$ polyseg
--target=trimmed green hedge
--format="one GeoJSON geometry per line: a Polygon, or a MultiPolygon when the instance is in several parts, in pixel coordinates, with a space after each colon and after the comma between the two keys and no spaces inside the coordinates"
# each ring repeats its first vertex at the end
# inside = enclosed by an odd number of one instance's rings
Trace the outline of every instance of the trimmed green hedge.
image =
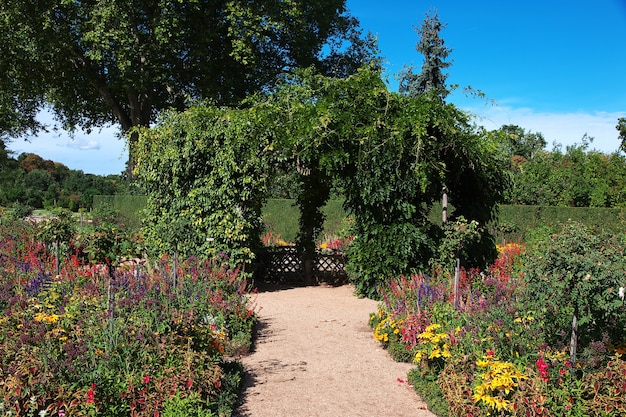
{"type": "MultiPolygon", "coordinates": [[[[559,207],[505,205],[500,206],[499,223],[489,225],[499,243],[511,241],[524,241],[529,231],[542,227],[548,227],[552,228],[564,223],[571,219],[584,224],[592,230],[603,230],[609,232],[623,231],[626,226],[626,209],[559,207]]],[[[298,209],[294,204],[294,200],[286,199],[269,199],[263,209],[263,219],[268,229],[279,234],[286,241],[295,241],[298,230],[298,209]]],[[[103,204],[108,204],[129,219],[132,225],[139,225],[141,208],[145,207],[146,197],[131,195],[115,195],[111,196],[94,196],[94,209],[103,204]]],[[[326,216],[323,234],[331,236],[342,236],[350,225],[342,206],[343,200],[336,199],[328,202],[324,209],[326,216]]],[[[441,205],[435,205],[430,216],[432,222],[441,222],[441,205]]]]}
{"type": "Polygon", "coordinates": [[[135,228],[139,228],[141,224],[141,212],[146,206],[147,200],[147,196],[139,195],[95,195],[93,198],[93,204],[94,210],[108,205],[126,219],[129,226],[135,228]]]}
{"type": "Polygon", "coordinates": [[[572,220],[582,223],[592,231],[603,231],[611,233],[623,232],[626,225],[626,208],[588,208],[566,207],[529,206],[505,205],[500,207],[499,222],[497,227],[501,230],[495,229],[495,234],[500,240],[513,241],[525,241],[528,232],[541,227],[555,228],[572,220]]]}

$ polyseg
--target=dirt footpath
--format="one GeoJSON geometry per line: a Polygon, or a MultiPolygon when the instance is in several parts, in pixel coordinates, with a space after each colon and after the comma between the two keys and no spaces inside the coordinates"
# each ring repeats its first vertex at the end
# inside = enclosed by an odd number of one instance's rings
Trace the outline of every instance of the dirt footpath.
{"type": "Polygon", "coordinates": [[[243,403],[235,413],[236,417],[265,417],[288,416],[313,417],[366,417],[391,416],[434,417],[408,384],[406,375],[412,364],[395,363],[373,337],[368,322],[369,314],[376,310],[378,302],[354,297],[352,285],[339,287],[324,286],[260,291],[256,298],[257,309],[260,320],[258,336],[252,353],[242,358],[246,373],[243,403]]]}

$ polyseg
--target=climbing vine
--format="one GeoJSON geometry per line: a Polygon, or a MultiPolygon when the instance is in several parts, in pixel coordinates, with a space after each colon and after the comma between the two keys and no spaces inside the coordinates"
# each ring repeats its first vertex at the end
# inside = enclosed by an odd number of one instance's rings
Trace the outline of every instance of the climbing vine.
{"type": "Polygon", "coordinates": [[[171,112],[165,113],[156,127],[139,130],[139,140],[133,151],[136,162],[135,175],[149,195],[143,231],[146,243],[152,253],[159,254],[177,252],[183,256],[199,256],[205,258],[219,258],[231,267],[248,264],[254,258],[252,250],[258,243],[262,228],[261,215],[268,161],[266,157],[271,147],[267,127],[269,120],[260,108],[242,110],[218,108],[208,105],[197,105],[182,113],[171,112]]]}
{"type": "MultiPolygon", "coordinates": [[[[323,77],[309,70],[287,76],[269,95],[250,98],[242,109],[227,109],[206,105],[195,106],[183,113],[166,113],[155,128],[141,130],[135,152],[136,174],[149,193],[148,212],[144,235],[154,251],[163,252],[175,250],[185,255],[226,256],[231,265],[245,264],[253,259],[252,248],[257,244],[261,227],[260,211],[269,176],[280,167],[296,171],[301,185],[295,196],[301,212],[298,244],[310,262],[314,253],[313,242],[321,229],[324,218],[320,211],[333,187],[344,195],[346,211],[354,217],[354,241],[349,250],[348,271],[360,294],[376,297],[378,286],[391,276],[425,269],[436,254],[443,232],[440,226],[429,222],[428,216],[433,204],[441,199],[441,190],[446,186],[454,210],[449,217],[461,216],[482,226],[491,219],[507,185],[505,159],[500,157],[495,139],[485,132],[473,127],[467,114],[439,99],[435,93],[410,97],[389,92],[376,69],[364,68],[348,78],[323,77]]],[[[482,229],[480,243],[493,246],[493,239],[482,229]]],[[[483,256],[468,261],[481,262],[490,260],[483,256]]]]}

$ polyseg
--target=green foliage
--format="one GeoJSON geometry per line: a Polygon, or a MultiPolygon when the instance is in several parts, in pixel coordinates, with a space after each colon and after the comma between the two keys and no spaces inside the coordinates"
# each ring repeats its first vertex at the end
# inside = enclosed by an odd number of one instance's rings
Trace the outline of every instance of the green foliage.
{"type": "MultiPolygon", "coordinates": [[[[93,128],[117,122],[125,133],[135,126],[148,126],[155,122],[158,112],[170,108],[181,110],[187,107],[190,99],[210,99],[220,104],[236,104],[251,93],[268,89],[286,69],[313,66],[328,74],[343,75],[351,73],[362,63],[373,59],[375,44],[374,39],[362,37],[356,19],[349,15],[344,0],[325,0],[290,2],[227,2],[219,1],[165,2],[153,0],[133,4],[121,1],[99,2],[65,1],[59,3],[40,0],[26,6],[16,1],[6,1],[0,13],[0,30],[11,34],[2,40],[0,67],[5,75],[1,87],[2,130],[15,135],[39,128],[34,117],[44,104],[50,104],[63,126],[93,128]]],[[[130,142],[134,144],[136,136],[131,134],[130,142]]]]}
{"type": "Polygon", "coordinates": [[[420,266],[432,256],[433,241],[429,236],[428,231],[410,223],[401,223],[403,224],[382,225],[369,224],[367,230],[364,226],[361,233],[357,232],[354,240],[347,251],[348,261],[346,268],[351,277],[357,293],[372,298],[379,298],[378,289],[394,275],[409,271],[420,266]]]}
{"type": "Polygon", "coordinates": [[[94,210],[98,210],[101,206],[109,206],[123,217],[128,226],[134,229],[140,227],[143,210],[146,206],[147,198],[145,195],[93,195],[93,204],[94,210]]]}
{"type": "Polygon", "coordinates": [[[29,205],[17,202],[12,205],[10,210],[9,213],[13,218],[18,219],[23,219],[27,217],[33,213],[33,207],[29,205]]]}
{"type": "Polygon", "coordinates": [[[511,158],[516,157],[521,157],[523,161],[531,160],[540,151],[544,149],[547,144],[546,140],[541,133],[534,133],[525,131],[523,128],[515,125],[504,125],[498,130],[505,135],[504,144],[507,153],[511,158]]]}
{"type": "Polygon", "coordinates": [[[446,222],[443,226],[443,236],[440,240],[437,255],[437,259],[432,259],[434,266],[449,270],[454,269],[457,258],[467,258],[467,255],[464,256],[464,248],[471,245],[474,242],[480,240],[480,231],[477,221],[468,222],[462,215],[453,221],[446,222]]]}
{"type": "Polygon", "coordinates": [[[582,144],[567,146],[566,153],[557,148],[550,152],[544,151],[536,152],[532,159],[516,161],[512,166],[513,186],[509,195],[507,193],[507,203],[514,204],[572,207],[624,207],[626,203],[626,156],[617,153],[605,154],[588,149],[591,138],[584,137],[582,144]]]}
{"type": "Polygon", "coordinates": [[[76,222],[72,219],[70,211],[60,209],[55,212],[54,217],[46,219],[38,225],[39,234],[38,238],[43,241],[49,243],[69,243],[74,234],[76,227],[76,222]]]}
{"type": "Polygon", "coordinates": [[[550,343],[555,344],[567,344],[571,331],[572,318],[576,316],[578,323],[578,340],[580,346],[585,347],[592,341],[601,339],[605,333],[616,342],[623,339],[623,334],[626,329],[626,309],[623,299],[619,297],[618,289],[626,286],[623,276],[624,254],[624,241],[619,237],[592,234],[579,223],[571,222],[564,226],[561,232],[552,236],[546,241],[535,242],[528,247],[527,258],[523,267],[523,278],[526,285],[523,303],[539,314],[550,343]]]}
{"type": "Polygon", "coordinates": [[[345,198],[344,208],[354,219],[353,232],[355,239],[350,249],[348,269],[358,291],[365,295],[375,296],[377,287],[391,275],[424,268],[434,249],[437,230],[427,219],[433,203],[441,198],[441,190],[446,183],[456,210],[454,214],[483,224],[494,218],[495,207],[507,185],[506,177],[501,170],[505,165],[491,136],[472,127],[466,114],[440,100],[435,92],[414,97],[390,93],[375,69],[365,67],[346,79],[322,77],[307,70],[294,75],[278,88],[267,104],[284,117],[276,118],[276,147],[282,160],[290,160],[303,171],[303,179],[309,175],[317,181],[298,197],[304,219],[310,223],[301,229],[309,239],[321,228],[322,217],[319,209],[327,197],[331,186],[336,186],[345,198]]]}
{"type": "Polygon", "coordinates": [[[593,208],[571,207],[537,206],[507,205],[500,205],[497,225],[506,224],[514,225],[514,229],[508,233],[498,232],[494,223],[488,226],[494,228],[493,232],[501,238],[506,238],[507,241],[525,241],[530,239],[534,230],[547,227],[553,230],[558,230],[570,220],[583,224],[591,231],[612,234],[617,234],[624,230],[626,218],[626,210],[618,208],[593,208]]]}
{"type": "Polygon", "coordinates": [[[241,363],[233,361],[228,361],[221,364],[221,368],[223,373],[222,378],[222,385],[217,397],[214,408],[217,410],[217,415],[221,417],[231,416],[237,404],[241,390],[244,376],[244,369],[241,363]]]}
{"type": "Polygon", "coordinates": [[[300,211],[299,222],[299,232],[297,236],[296,243],[297,247],[305,253],[305,262],[312,262],[315,251],[315,242],[322,231],[325,218],[324,213],[322,209],[330,197],[330,180],[316,169],[312,169],[305,174],[300,175],[300,189],[297,194],[296,201],[300,211]]]}
{"type": "MultiPolygon", "coordinates": [[[[264,224],[266,231],[278,234],[281,238],[287,242],[295,242],[298,231],[298,226],[299,210],[295,205],[295,201],[290,199],[274,199],[270,198],[265,203],[262,210],[264,224]]],[[[327,236],[344,237],[349,234],[349,221],[346,213],[343,207],[343,199],[330,199],[322,208],[325,220],[323,226],[323,235],[327,236]]]]}
{"type": "Polygon", "coordinates": [[[441,389],[437,381],[422,375],[419,369],[413,368],[408,373],[408,380],[418,395],[427,405],[429,411],[440,417],[448,416],[448,405],[441,389]]]}
{"type": "Polygon", "coordinates": [[[138,143],[133,154],[137,161],[136,176],[148,195],[143,234],[150,253],[156,254],[177,252],[182,256],[199,256],[203,258],[222,257],[226,263],[234,267],[250,263],[253,258],[252,249],[259,244],[262,227],[261,212],[266,182],[271,145],[268,129],[273,120],[260,108],[241,110],[222,109],[210,106],[196,106],[182,113],[167,112],[156,127],[139,131],[138,143]]]}
{"type": "Polygon", "coordinates": [[[182,398],[178,392],[174,395],[169,397],[165,400],[163,412],[160,414],[164,417],[177,417],[181,416],[192,417],[213,417],[216,415],[209,409],[203,408],[203,402],[197,393],[192,393],[182,398]]]}
{"type": "Polygon", "coordinates": [[[111,175],[106,177],[83,173],[82,171],[72,170],[60,163],[49,160],[45,160],[38,155],[31,153],[22,153],[16,158],[11,157],[3,148],[3,142],[0,141],[0,204],[7,205],[18,202],[39,209],[65,208],[75,212],[82,208],[87,209],[92,207],[94,194],[111,194],[119,191],[123,183],[119,176],[111,175]]]}

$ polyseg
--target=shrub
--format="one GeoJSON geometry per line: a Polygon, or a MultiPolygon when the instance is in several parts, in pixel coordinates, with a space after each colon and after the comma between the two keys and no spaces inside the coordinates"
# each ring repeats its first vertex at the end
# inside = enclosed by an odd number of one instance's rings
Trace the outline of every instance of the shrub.
{"type": "Polygon", "coordinates": [[[408,380],[416,392],[427,405],[429,410],[440,417],[444,417],[448,415],[448,405],[439,384],[434,379],[423,376],[418,369],[411,369],[408,374],[408,380]]]}
{"type": "Polygon", "coordinates": [[[389,315],[402,335],[400,340],[416,357],[418,364],[409,374],[409,379],[430,408],[444,415],[480,416],[485,415],[516,416],[616,416],[624,414],[623,398],[626,387],[626,366],[619,354],[624,353],[624,304],[620,295],[626,285],[619,283],[625,266],[622,235],[600,240],[580,226],[569,224],[561,234],[539,232],[526,254],[523,246],[511,244],[499,248],[499,258],[484,272],[476,270],[462,271],[459,308],[453,309],[448,290],[435,297],[422,297],[431,282],[447,282],[436,276],[428,280],[416,277],[392,279],[381,291],[380,323],[389,315]],[[575,362],[570,360],[567,332],[575,305],[581,310],[581,345],[575,362]],[[437,397],[446,404],[446,409],[435,404],[437,397]],[[567,316],[560,320],[561,309],[567,316]]]}
{"type": "Polygon", "coordinates": [[[522,301],[528,308],[535,310],[547,336],[547,342],[551,344],[568,344],[571,336],[573,317],[577,320],[578,331],[576,335],[579,343],[583,348],[593,341],[602,339],[605,332],[614,344],[623,340],[623,332],[626,327],[626,306],[618,293],[619,287],[626,287],[626,282],[623,277],[625,248],[623,242],[613,236],[597,236],[590,233],[585,227],[578,223],[569,222],[559,234],[553,234],[546,241],[542,240],[529,245],[522,272],[523,280],[525,284],[525,294],[522,301]]]}
{"type": "Polygon", "coordinates": [[[195,410],[193,415],[228,415],[234,406],[241,378],[241,368],[223,362],[223,353],[244,347],[255,320],[246,294],[247,283],[236,270],[225,269],[219,263],[190,259],[178,265],[177,275],[172,273],[173,265],[166,259],[140,267],[115,268],[111,276],[96,265],[81,264],[75,256],[66,260],[58,276],[50,275],[51,258],[45,246],[33,240],[34,232],[3,224],[0,243],[0,306],[4,313],[0,321],[0,400],[6,410],[18,415],[33,415],[40,411],[80,416],[95,414],[105,416],[130,415],[145,416],[163,412],[166,407],[171,412],[182,409],[195,410]]]}

